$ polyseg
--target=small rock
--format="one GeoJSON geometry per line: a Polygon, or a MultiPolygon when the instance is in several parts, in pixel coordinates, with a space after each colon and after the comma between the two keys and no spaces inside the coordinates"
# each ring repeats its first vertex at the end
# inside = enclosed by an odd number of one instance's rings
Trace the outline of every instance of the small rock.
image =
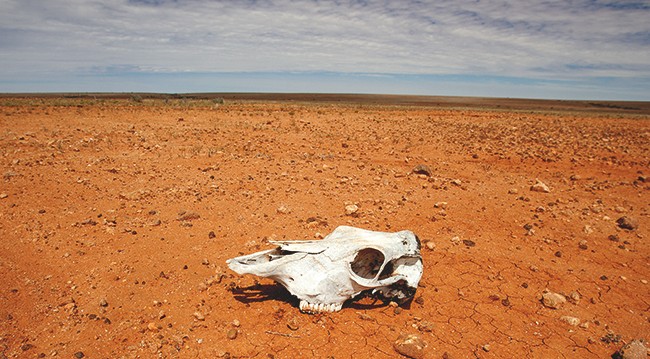
{"type": "Polygon", "coordinates": [[[465,246],[469,247],[473,247],[477,244],[474,241],[470,240],[464,240],[462,241],[465,246]]]}
{"type": "Polygon", "coordinates": [[[205,316],[201,313],[197,311],[198,312],[194,312],[193,314],[196,320],[200,321],[204,321],[205,320],[205,316]]]}
{"type": "Polygon", "coordinates": [[[103,307],[107,307],[108,305],[108,303],[106,299],[104,298],[102,298],[99,303],[100,306],[103,307]]]}
{"type": "Polygon", "coordinates": [[[295,331],[299,329],[299,325],[298,320],[294,317],[293,317],[289,319],[287,323],[287,326],[290,330],[295,331]]]}
{"type": "Polygon", "coordinates": [[[638,221],[634,218],[626,216],[624,216],[619,218],[616,222],[620,228],[628,230],[634,230],[638,228],[638,221]]]}
{"type": "Polygon", "coordinates": [[[623,359],[647,359],[648,353],[648,347],[643,339],[634,339],[629,343],[622,347],[616,354],[618,354],[618,358],[623,359]]]}
{"type": "Polygon", "coordinates": [[[579,304],[581,298],[580,294],[576,291],[571,291],[566,299],[571,303],[576,305],[579,304]]]}
{"type": "Polygon", "coordinates": [[[554,293],[547,290],[543,292],[542,297],[542,303],[545,307],[553,309],[557,309],[563,304],[566,302],[566,298],[562,295],[558,293],[554,293]]]}
{"type": "Polygon", "coordinates": [[[287,214],[291,213],[291,209],[287,206],[283,204],[276,209],[276,211],[277,213],[282,214],[287,214]]]}
{"type": "Polygon", "coordinates": [[[451,182],[453,185],[460,186],[462,185],[462,181],[458,179],[453,179],[451,182]]]}
{"type": "Polygon", "coordinates": [[[178,214],[177,220],[180,221],[189,221],[196,220],[200,218],[200,214],[190,211],[180,211],[178,214]]]}
{"type": "Polygon", "coordinates": [[[8,197],[8,194],[5,193],[1,193],[0,195],[0,199],[4,199],[8,197]]]}
{"type": "Polygon", "coordinates": [[[345,205],[345,214],[349,216],[356,216],[358,213],[359,208],[356,204],[345,205]]]}
{"type": "Polygon", "coordinates": [[[240,327],[241,324],[239,320],[238,319],[234,319],[232,323],[233,326],[236,327],[240,327]]]}
{"type": "Polygon", "coordinates": [[[420,164],[416,166],[415,166],[412,171],[413,173],[425,175],[429,177],[432,173],[431,169],[426,165],[420,164]]]}
{"type": "MultiPolygon", "coordinates": [[[[600,338],[601,341],[607,344],[616,343],[620,342],[621,338],[621,336],[620,335],[609,332],[604,336],[600,338]]],[[[598,325],[597,321],[596,324],[598,325]]]]}
{"type": "Polygon", "coordinates": [[[74,357],[78,359],[81,359],[85,357],[85,354],[83,352],[79,351],[79,352],[74,353],[74,357]]]}
{"type": "Polygon", "coordinates": [[[447,208],[448,203],[446,202],[438,202],[434,204],[434,208],[448,209],[447,208]]]}
{"type": "Polygon", "coordinates": [[[583,240],[580,241],[578,247],[582,250],[587,250],[588,248],[587,241],[583,239],[583,240]]]}
{"type": "Polygon", "coordinates": [[[237,329],[233,328],[230,328],[227,332],[226,334],[228,339],[233,340],[237,338],[238,333],[237,329]]]}
{"type": "Polygon", "coordinates": [[[435,243],[432,241],[427,241],[425,245],[427,249],[431,250],[433,251],[436,247],[435,243]]]}
{"type": "Polygon", "coordinates": [[[424,358],[424,350],[427,345],[427,343],[416,334],[409,334],[407,335],[403,334],[394,342],[393,346],[396,351],[401,354],[407,357],[415,359],[420,359],[424,358]]]}
{"type": "Polygon", "coordinates": [[[561,319],[560,320],[565,322],[569,324],[569,325],[576,326],[580,324],[580,319],[575,317],[567,316],[563,316],[559,318],[561,319]]]}
{"type": "Polygon", "coordinates": [[[434,323],[427,321],[421,321],[417,326],[418,330],[422,332],[432,332],[434,328],[434,323]]]}
{"type": "Polygon", "coordinates": [[[490,350],[490,345],[488,344],[486,344],[482,346],[482,348],[485,352],[489,352],[490,350]]]}
{"type": "Polygon", "coordinates": [[[451,238],[451,240],[452,244],[456,245],[460,244],[461,241],[459,237],[457,236],[455,236],[451,238]]]}
{"type": "Polygon", "coordinates": [[[536,179],[536,183],[535,184],[531,186],[530,190],[535,192],[550,193],[550,191],[549,187],[538,179],[536,179]]]}
{"type": "Polygon", "coordinates": [[[156,332],[161,329],[162,329],[162,326],[153,322],[150,322],[147,326],[147,328],[149,331],[156,332]]]}
{"type": "Polygon", "coordinates": [[[210,239],[212,239],[216,238],[216,235],[214,231],[210,231],[208,235],[209,240],[210,239]]]}

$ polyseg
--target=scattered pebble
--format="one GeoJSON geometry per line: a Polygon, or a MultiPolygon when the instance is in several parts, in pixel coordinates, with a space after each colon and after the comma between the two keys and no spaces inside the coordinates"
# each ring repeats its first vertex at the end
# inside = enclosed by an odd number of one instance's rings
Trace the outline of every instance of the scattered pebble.
{"type": "Polygon", "coordinates": [[[431,169],[426,165],[420,164],[413,168],[412,172],[417,174],[421,174],[429,177],[432,173],[431,169]]]}
{"type": "Polygon", "coordinates": [[[427,241],[425,245],[427,249],[431,250],[433,251],[436,247],[435,243],[432,241],[427,241]]]}
{"type": "Polygon", "coordinates": [[[194,312],[194,314],[193,314],[196,320],[200,321],[204,321],[205,320],[205,316],[201,313],[197,311],[198,312],[194,312]]]}
{"type": "Polygon", "coordinates": [[[276,211],[277,213],[282,214],[287,214],[291,213],[291,209],[287,206],[283,204],[276,209],[276,211]]]}
{"type": "Polygon", "coordinates": [[[530,190],[535,192],[550,193],[550,191],[549,187],[538,179],[536,179],[536,183],[531,186],[530,190]]]}
{"type": "Polygon", "coordinates": [[[587,241],[583,239],[579,242],[578,247],[582,250],[587,250],[588,248],[587,241]]]}
{"type": "Polygon", "coordinates": [[[100,306],[103,307],[107,307],[108,305],[108,303],[106,299],[104,298],[102,298],[99,303],[100,306]]]}
{"type": "Polygon", "coordinates": [[[473,247],[477,244],[474,241],[470,240],[464,240],[462,241],[465,246],[469,247],[473,247]]]}
{"type": "Polygon", "coordinates": [[[636,230],[638,227],[638,221],[634,218],[626,216],[624,216],[619,218],[616,222],[619,227],[623,229],[630,230],[636,230]]]}
{"type": "Polygon", "coordinates": [[[483,351],[488,352],[490,351],[490,345],[488,344],[484,344],[482,347],[483,351]]]}
{"type": "Polygon", "coordinates": [[[547,290],[543,292],[542,297],[542,303],[545,307],[553,309],[557,309],[561,307],[566,301],[566,298],[562,294],[551,292],[547,290]]]}
{"type": "Polygon", "coordinates": [[[569,294],[566,298],[569,302],[576,305],[580,303],[579,302],[581,298],[580,294],[576,291],[573,291],[569,293],[569,294]]]}
{"type": "Polygon", "coordinates": [[[295,331],[299,329],[299,325],[298,320],[294,317],[293,317],[289,319],[287,323],[287,326],[290,330],[295,331]]]}
{"type": "MultiPolygon", "coordinates": [[[[607,344],[616,343],[620,342],[621,338],[621,336],[610,332],[604,336],[600,338],[601,341],[607,344]]],[[[598,325],[598,323],[596,320],[595,324],[598,325]]]]}
{"type": "Polygon", "coordinates": [[[569,316],[564,316],[560,317],[560,320],[565,322],[572,326],[578,326],[580,323],[580,319],[575,317],[569,316]]]}
{"type": "Polygon", "coordinates": [[[216,235],[214,231],[210,231],[208,234],[208,238],[211,239],[217,238],[216,237],[216,235]]]}
{"type": "Polygon", "coordinates": [[[0,195],[0,199],[4,199],[8,197],[8,194],[5,193],[1,193],[0,195]]]}
{"type": "Polygon", "coordinates": [[[78,359],[81,359],[85,357],[85,354],[83,352],[79,351],[79,352],[74,353],[74,357],[78,359]]]}
{"type": "Polygon", "coordinates": [[[350,204],[345,206],[345,214],[349,216],[356,216],[358,213],[359,208],[357,205],[353,204],[350,204]]]}
{"type": "Polygon", "coordinates": [[[648,353],[648,347],[643,339],[634,339],[629,343],[625,345],[617,352],[618,358],[623,359],[647,359],[648,353]]]}
{"type": "Polygon", "coordinates": [[[422,321],[417,325],[417,329],[422,332],[432,332],[434,328],[434,323],[427,321],[422,321]]]}
{"type": "Polygon", "coordinates": [[[420,359],[424,358],[424,350],[428,344],[416,334],[403,334],[394,342],[393,346],[396,351],[401,354],[407,357],[414,359],[420,359]]]}
{"type": "Polygon", "coordinates": [[[196,220],[200,218],[200,216],[198,213],[190,211],[185,211],[183,210],[178,213],[177,221],[189,221],[196,220]]]}
{"type": "Polygon", "coordinates": [[[437,208],[446,209],[448,204],[447,202],[438,202],[434,204],[434,208],[437,208]]]}
{"type": "Polygon", "coordinates": [[[227,332],[226,334],[228,339],[232,340],[236,339],[236,338],[238,334],[238,330],[234,328],[230,328],[227,332]]]}

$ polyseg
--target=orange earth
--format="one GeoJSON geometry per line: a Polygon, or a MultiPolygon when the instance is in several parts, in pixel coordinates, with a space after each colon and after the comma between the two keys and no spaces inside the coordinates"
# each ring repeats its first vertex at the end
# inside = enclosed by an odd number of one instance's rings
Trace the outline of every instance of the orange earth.
{"type": "Polygon", "coordinates": [[[416,334],[428,344],[420,355],[429,358],[606,358],[634,338],[649,338],[650,330],[650,112],[646,103],[633,104],[516,102],[478,99],[396,102],[394,97],[338,98],[307,96],[249,99],[232,95],[221,99],[140,97],[0,97],[0,358],[400,358],[393,345],[401,334],[416,334]],[[346,304],[339,313],[312,315],[299,312],[297,299],[271,280],[234,274],[224,263],[229,258],[273,247],[267,240],[319,239],[342,224],[383,231],[413,230],[423,242],[424,273],[413,302],[403,308],[367,298],[346,304]],[[553,310],[541,303],[544,290],[562,294],[569,300],[553,310]],[[549,187],[550,193],[531,191],[537,179],[549,187]],[[635,229],[621,229],[616,220],[627,216],[635,229]],[[413,173],[417,165],[427,165],[430,173],[413,173]],[[345,214],[349,204],[358,205],[358,212],[345,214]]]}

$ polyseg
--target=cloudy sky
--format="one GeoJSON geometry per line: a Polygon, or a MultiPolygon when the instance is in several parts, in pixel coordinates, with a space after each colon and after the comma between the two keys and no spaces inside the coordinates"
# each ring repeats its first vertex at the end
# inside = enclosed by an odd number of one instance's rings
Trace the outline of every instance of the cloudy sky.
{"type": "Polygon", "coordinates": [[[650,1],[551,0],[547,1],[523,0],[428,1],[404,0],[385,1],[185,0],[0,0],[0,92],[317,92],[413,94],[577,99],[650,100],[650,1]]]}

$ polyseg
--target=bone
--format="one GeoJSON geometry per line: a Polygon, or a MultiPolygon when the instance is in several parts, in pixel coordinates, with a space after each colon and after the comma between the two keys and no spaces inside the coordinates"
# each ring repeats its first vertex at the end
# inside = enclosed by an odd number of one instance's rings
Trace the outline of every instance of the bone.
{"type": "Polygon", "coordinates": [[[371,231],[347,226],[340,226],[322,240],[306,241],[289,241],[273,242],[279,247],[230,259],[226,262],[230,269],[240,274],[251,274],[272,279],[287,288],[289,292],[300,300],[299,308],[301,312],[310,313],[337,312],[342,309],[344,302],[354,299],[366,291],[387,300],[406,301],[414,295],[421,277],[423,268],[420,252],[420,242],[412,231],[403,231],[392,233],[371,231]]]}

